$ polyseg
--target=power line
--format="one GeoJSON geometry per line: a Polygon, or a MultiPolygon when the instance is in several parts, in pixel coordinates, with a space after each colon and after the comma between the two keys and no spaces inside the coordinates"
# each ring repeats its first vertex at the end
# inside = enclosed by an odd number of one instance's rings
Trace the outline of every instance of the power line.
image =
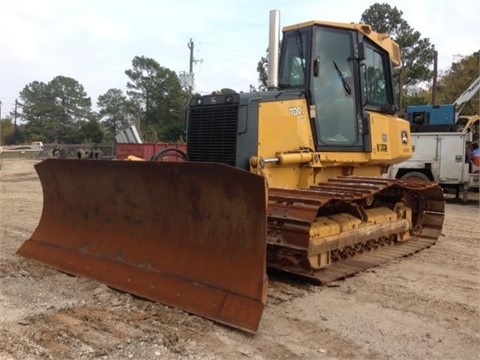
{"type": "Polygon", "coordinates": [[[241,59],[231,55],[225,54],[220,54],[208,51],[204,51],[205,55],[208,55],[213,56],[213,59],[208,59],[208,60],[213,62],[224,61],[230,63],[234,63],[242,65],[250,65],[253,63],[257,64],[260,59],[260,58],[254,59],[256,58],[250,57],[252,58],[245,58],[241,59]]]}
{"type": "Polygon", "coordinates": [[[259,52],[242,49],[236,48],[232,48],[204,42],[200,42],[200,44],[199,45],[208,49],[210,49],[214,51],[235,53],[235,55],[240,56],[244,54],[250,54],[256,56],[263,56],[266,54],[260,54],[259,52]]]}

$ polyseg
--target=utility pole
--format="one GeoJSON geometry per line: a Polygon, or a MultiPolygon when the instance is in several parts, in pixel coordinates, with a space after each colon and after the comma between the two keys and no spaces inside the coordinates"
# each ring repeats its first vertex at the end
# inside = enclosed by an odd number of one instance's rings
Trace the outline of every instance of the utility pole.
{"type": "Polygon", "coordinates": [[[13,119],[14,119],[13,122],[13,132],[16,132],[17,130],[17,113],[18,115],[17,110],[18,101],[19,100],[15,99],[15,115],[13,119]]]}
{"type": "Polygon", "coordinates": [[[187,46],[190,50],[189,63],[189,79],[190,79],[188,87],[189,94],[189,98],[191,97],[193,88],[194,81],[193,66],[193,65],[198,63],[202,63],[204,61],[201,59],[195,59],[194,56],[194,49],[195,45],[191,38],[187,46]]]}
{"type": "Polygon", "coordinates": [[[17,99],[15,99],[15,103],[14,118],[14,130],[16,130],[17,122],[17,107],[18,103],[17,99]]]}
{"type": "Polygon", "coordinates": [[[194,60],[193,56],[194,48],[194,44],[191,38],[187,46],[190,50],[190,54],[189,69],[189,73],[192,74],[193,72],[193,66],[194,60]]]}
{"type": "Polygon", "coordinates": [[[433,106],[437,105],[436,104],[437,90],[437,86],[438,66],[438,53],[435,49],[434,51],[434,63],[433,76],[432,93],[432,97],[431,101],[433,106]]]}
{"type": "Polygon", "coordinates": [[[190,99],[192,95],[193,86],[193,67],[194,59],[193,55],[194,49],[194,44],[191,38],[187,46],[190,50],[189,69],[189,78],[190,80],[188,85],[188,89],[189,99],[190,99]]]}
{"type": "Polygon", "coordinates": [[[16,145],[17,141],[17,117],[18,113],[17,111],[17,107],[19,104],[17,99],[15,99],[14,117],[14,121],[13,136],[14,142],[16,145]]]}

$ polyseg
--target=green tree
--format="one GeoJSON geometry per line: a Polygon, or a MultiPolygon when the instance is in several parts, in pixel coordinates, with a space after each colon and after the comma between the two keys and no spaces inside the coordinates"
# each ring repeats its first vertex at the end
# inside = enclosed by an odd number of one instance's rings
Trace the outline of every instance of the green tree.
{"type": "Polygon", "coordinates": [[[25,128],[26,137],[30,140],[38,140],[46,142],[65,142],[68,138],[77,137],[72,135],[78,133],[82,124],[88,120],[91,115],[91,101],[84,90],[83,86],[74,79],[63,76],[57,76],[47,84],[41,82],[35,81],[25,86],[20,93],[20,97],[22,105],[21,119],[26,123],[25,128]]]}
{"type": "Polygon", "coordinates": [[[106,93],[98,97],[97,105],[99,108],[99,115],[100,121],[105,130],[105,139],[109,141],[114,141],[117,132],[130,126],[135,123],[133,113],[134,115],[134,108],[132,102],[130,102],[120,89],[109,89],[106,93]]]}
{"type": "Polygon", "coordinates": [[[421,82],[432,80],[432,71],[429,67],[432,65],[434,57],[434,47],[430,42],[428,38],[421,38],[421,34],[410,26],[407,21],[402,18],[403,12],[394,7],[393,8],[387,3],[376,3],[365,10],[361,16],[361,22],[371,25],[374,30],[380,33],[386,33],[394,40],[398,43],[401,49],[402,64],[400,69],[395,69],[395,74],[398,78],[402,74],[404,88],[402,90],[404,95],[406,95],[408,88],[421,82]]]}
{"type": "Polygon", "coordinates": [[[426,105],[430,103],[431,103],[431,92],[423,89],[419,87],[414,87],[404,94],[403,103],[404,108],[405,108],[411,105],[426,105]]]}
{"type": "Polygon", "coordinates": [[[23,103],[21,107],[22,111],[20,117],[26,124],[26,132],[28,138],[34,138],[46,142],[51,142],[55,137],[56,133],[56,129],[60,127],[60,123],[56,117],[56,111],[55,100],[47,84],[41,82],[35,81],[23,87],[25,88],[20,93],[20,99],[23,103]]]}
{"type": "Polygon", "coordinates": [[[164,141],[171,143],[184,142],[185,134],[185,127],[182,123],[176,122],[171,122],[163,127],[161,130],[161,139],[164,141]]]}
{"type": "Polygon", "coordinates": [[[219,91],[213,91],[212,94],[215,95],[222,95],[235,94],[238,92],[230,88],[223,88],[219,91]]]}
{"type": "Polygon", "coordinates": [[[83,143],[90,143],[99,144],[103,142],[104,133],[99,123],[95,118],[91,120],[83,123],[80,128],[80,131],[83,143]]]}
{"type": "Polygon", "coordinates": [[[140,117],[139,129],[146,141],[155,141],[158,139],[162,141],[177,141],[171,137],[183,131],[184,108],[186,104],[187,94],[182,91],[179,79],[176,73],[160,65],[156,60],[142,56],[141,57],[136,56],[132,62],[132,69],[126,70],[125,73],[129,78],[127,85],[127,93],[140,117]],[[171,130],[176,128],[176,132],[171,130]]]}
{"type": "Polygon", "coordinates": [[[48,85],[54,97],[55,103],[66,121],[72,123],[79,123],[88,119],[91,114],[91,99],[87,95],[82,85],[76,80],[72,78],[63,76],[56,76],[48,85]]]}
{"type": "Polygon", "coordinates": [[[267,50],[267,55],[261,58],[257,64],[258,80],[258,91],[266,91],[267,89],[268,73],[268,48],[267,50]]]}
{"type": "Polygon", "coordinates": [[[26,138],[23,124],[19,126],[19,125],[15,126],[11,116],[7,116],[0,121],[1,131],[1,140],[0,145],[7,145],[22,144],[26,142],[26,138]]]}
{"type": "Polygon", "coordinates": [[[6,117],[2,119],[1,118],[0,123],[1,128],[0,131],[1,137],[0,141],[0,145],[7,144],[5,145],[9,145],[12,144],[6,140],[11,138],[14,132],[14,125],[12,121],[11,117],[6,117]]]}
{"type": "MultiPolygon", "coordinates": [[[[457,99],[479,75],[480,63],[480,51],[478,51],[468,56],[463,57],[459,61],[452,63],[451,67],[440,78],[438,82],[437,93],[437,104],[453,104],[457,99]]],[[[479,103],[480,105],[480,96],[478,93],[466,103],[461,114],[465,115],[471,115],[480,114],[479,103]]]]}

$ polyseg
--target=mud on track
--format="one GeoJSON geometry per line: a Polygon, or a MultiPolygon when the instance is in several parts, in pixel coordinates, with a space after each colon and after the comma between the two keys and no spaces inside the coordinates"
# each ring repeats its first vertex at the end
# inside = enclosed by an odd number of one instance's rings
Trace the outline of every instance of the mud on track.
{"type": "Polygon", "coordinates": [[[472,201],[465,205],[447,201],[444,234],[434,246],[410,257],[373,269],[328,287],[316,287],[298,280],[274,274],[270,277],[269,295],[259,331],[254,337],[184,312],[122,293],[95,282],[67,275],[19,257],[14,253],[36,227],[41,213],[42,199],[40,184],[33,168],[36,160],[20,159],[5,159],[0,178],[0,359],[283,359],[477,359],[480,349],[480,219],[477,193],[471,193],[472,201]]]}

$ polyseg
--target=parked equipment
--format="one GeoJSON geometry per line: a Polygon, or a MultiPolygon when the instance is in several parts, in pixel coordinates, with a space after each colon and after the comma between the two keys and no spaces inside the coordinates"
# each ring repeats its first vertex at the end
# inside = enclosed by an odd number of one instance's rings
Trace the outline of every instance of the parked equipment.
{"type": "Polygon", "coordinates": [[[392,65],[400,65],[400,52],[397,44],[383,34],[376,33],[367,25],[311,21],[283,28],[282,52],[279,48],[279,12],[270,13],[269,91],[221,95],[210,95],[192,99],[189,106],[186,162],[62,160],[48,159],[36,165],[44,193],[44,206],[38,228],[19,250],[19,254],[73,274],[88,277],[122,290],[185,310],[246,331],[256,331],[266,301],[267,285],[266,266],[299,275],[319,284],[345,278],[373,266],[414,253],[435,243],[441,231],[444,215],[442,189],[433,183],[405,181],[385,178],[389,165],[411,158],[412,146],[408,122],[395,116],[392,65]]]}
{"type": "Polygon", "coordinates": [[[413,132],[444,132],[461,131],[466,124],[465,117],[460,115],[465,106],[480,89],[480,76],[473,81],[461,95],[457,98],[453,104],[435,105],[413,105],[407,107],[407,116],[413,132]]]}
{"type": "Polygon", "coordinates": [[[459,115],[465,104],[480,90],[480,76],[470,84],[467,90],[463,92],[453,104],[441,105],[423,105],[407,107],[407,113],[411,126],[413,144],[415,150],[412,158],[390,167],[389,174],[391,178],[405,179],[414,178],[438,182],[442,188],[455,190],[456,198],[462,197],[464,201],[468,201],[468,190],[472,188],[478,189],[479,180],[478,167],[468,161],[468,142],[479,142],[479,123],[480,115],[470,116],[459,115]]]}

